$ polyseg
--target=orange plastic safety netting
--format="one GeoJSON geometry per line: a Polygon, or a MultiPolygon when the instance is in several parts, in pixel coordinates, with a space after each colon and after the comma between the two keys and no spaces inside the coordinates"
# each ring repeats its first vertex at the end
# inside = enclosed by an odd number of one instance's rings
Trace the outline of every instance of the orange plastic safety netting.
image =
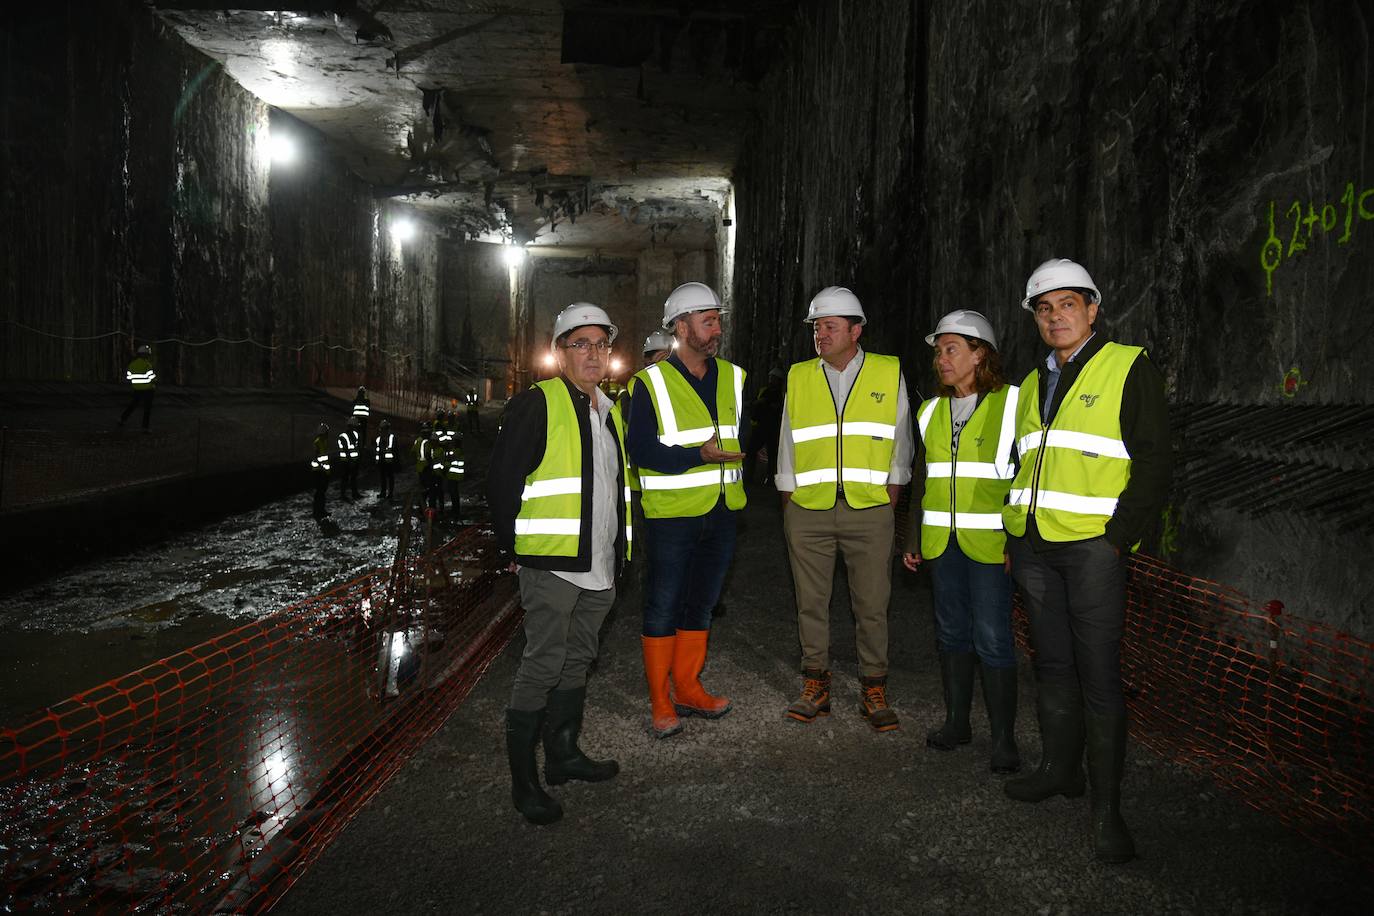
{"type": "MultiPolygon", "coordinates": [[[[1324,847],[1374,866],[1374,645],[1328,627],[1286,616],[1277,601],[1260,608],[1238,592],[1185,574],[1153,558],[1137,555],[1130,560],[1122,665],[1132,738],[1163,756],[1207,776],[1252,807],[1271,814],[1324,847]]],[[[1018,598],[1016,622],[1018,644],[1029,653],[1028,623],[1018,598]]]]}
{"type": "Polygon", "coordinates": [[[12,907],[41,910],[201,911],[260,909],[278,897],[343,826],[461,702],[521,622],[513,576],[503,574],[489,535],[472,529],[436,551],[361,578],[67,700],[17,729],[0,729],[0,888],[12,907]]]}

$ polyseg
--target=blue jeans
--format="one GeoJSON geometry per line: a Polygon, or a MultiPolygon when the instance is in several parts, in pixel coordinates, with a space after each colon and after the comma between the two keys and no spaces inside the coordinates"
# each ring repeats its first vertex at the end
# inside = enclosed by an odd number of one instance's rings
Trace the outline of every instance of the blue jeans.
{"type": "Polygon", "coordinates": [[[736,512],[729,510],[722,499],[709,513],[699,517],[645,519],[647,545],[645,551],[649,562],[648,579],[644,609],[643,635],[650,637],[673,636],[677,630],[708,630],[733,555],[736,537],[736,512]]]}
{"type": "Polygon", "coordinates": [[[952,536],[945,552],[931,562],[932,568],[937,644],[940,651],[947,654],[976,652],[983,665],[990,668],[1010,668],[1016,665],[1011,619],[1012,581],[1004,570],[1002,563],[988,564],[972,560],[963,553],[952,536]]]}

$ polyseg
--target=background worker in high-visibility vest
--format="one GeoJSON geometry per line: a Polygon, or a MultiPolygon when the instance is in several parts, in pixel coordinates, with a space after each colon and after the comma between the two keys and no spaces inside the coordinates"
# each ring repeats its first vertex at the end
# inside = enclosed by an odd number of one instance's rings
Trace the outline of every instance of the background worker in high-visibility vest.
{"type": "Polygon", "coordinates": [[[412,443],[412,455],[424,506],[428,509],[438,511],[443,472],[445,465],[442,458],[443,453],[432,421],[425,421],[421,425],[417,439],[412,443]]]}
{"type": "Polygon", "coordinates": [[[345,429],[336,438],[336,460],[340,485],[340,500],[350,499],[356,499],[361,498],[357,483],[361,449],[361,437],[359,431],[360,419],[350,416],[345,429]]]}
{"type": "Polygon", "coordinates": [[[560,376],[540,382],[510,400],[493,450],[488,475],[488,501],[497,541],[518,570],[526,643],[506,713],[506,735],[514,806],[530,821],[543,825],[560,819],[563,809],[539,784],[534,750],[543,732],[546,783],[557,786],[571,779],[593,782],[610,779],[618,773],[617,762],[590,760],[579,747],[590,665],[599,652],[599,630],[616,597],[615,581],[623,562],[629,558],[631,540],[623,425],[610,400],[598,387],[611,362],[610,348],[618,330],[603,309],[588,303],[573,303],[557,316],[552,339],[560,376]]]}
{"type": "Polygon", "coordinates": [[[913,482],[911,522],[902,561],[913,573],[924,560],[932,570],[935,628],[945,706],[944,724],[927,734],[926,746],[948,752],[972,741],[970,716],[976,667],[981,667],[983,692],[992,741],[990,767],[995,774],[1015,773],[1021,767],[1014,732],[1017,704],[1017,673],[1012,624],[1012,588],[1001,512],[1012,483],[1017,388],[1006,384],[993,328],[982,313],[961,309],[943,316],[926,342],[935,348],[934,369],[939,382],[936,396],[922,403],[915,413],[922,451],[916,465],[920,486],[913,482]]]}
{"type": "Polygon", "coordinates": [[[465,472],[465,461],[462,435],[454,429],[449,429],[443,449],[444,457],[444,485],[447,491],[453,518],[461,522],[463,517],[461,506],[461,487],[465,472]]]}
{"type": "Polygon", "coordinates": [[[313,509],[313,519],[322,520],[327,516],[326,495],[331,469],[331,447],[329,439],[329,426],[322,421],[316,429],[313,444],[314,454],[310,464],[314,486],[313,509]]]}
{"type": "Polygon", "coordinates": [[[360,386],[356,392],[351,411],[351,417],[357,421],[357,428],[360,438],[360,444],[368,442],[367,430],[370,417],[370,397],[365,387],[360,386]]]}
{"type": "Polygon", "coordinates": [[[126,369],[126,380],[129,384],[132,394],[131,399],[120,417],[118,426],[123,427],[129,417],[138,407],[142,406],[142,428],[146,433],[150,428],[150,414],[156,386],[156,373],[150,359],[151,349],[147,344],[138,346],[135,356],[126,369]]]}
{"type": "Polygon", "coordinates": [[[389,420],[383,419],[379,426],[379,433],[375,440],[374,453],[379,475],[379,496],[385,500],[394,497],[394,490],[396,467],[399,461],[399,452],[397,448],[396,437],[390,426],[389,420]]]}
{"type": "Polygon", "coordinates": [[[914,448],[906,384],[897,357],[864,352],[858,343],[867,320],[859,300],[848,288],[833,286],[821,290],[810,302],[806,321],[812,324],[817,358],[795,364],[789,370],[778,445],[778,464],[775,482],[784,506],[784,527],[795,588],[802,659],[803,691],[787,711],[789,718],[806,723],[830,712],[831,693],[829,608],[837,553],[845,558],[856,633],[861,715],[879,732],[898,729],[898,717],[887,701],[888,649],[888,614],[894,534],[894,504],[910,478],[914,448]]]}
{"type": "Polygon", "coordinates": [[[663,327],[674,334],[676,350],[636,373],[630,411],[630,458],[639,468],[649,567],[643,615],[642,647],[651,705],[651,734],[660,739],[682,731],[680,716],[694,715],[712,719],[725,715],[731,707],[728,699],[707,693],[699,679],[706,661],[712,618],[734,551],[737,513],[745,506],[740,438],[746,418],[741,415],[745,370],[716,356],[722,331],[720,299],[708,285],[692,281],[675,288],[664,303],[663,327]]]}
{"type": "Polygon", "coordinates": [[[1054,795],[1079,796],[1084,792],[1082,762],[1086,740],[1096,857],[1115,864],[1134,858],[1134,844],[1120,813],[1120,789],[1126,746],[1126,712],[1121,682],[1120,647],[1125,611],[1125,561],[1161,511],[1167,497],[1172,463],[1164,379],[1142,348],[1116,344],[1094,329],[1103,297],[1085,268],[1069,259],[1043,262],[1029,277],[1022,306],[1031,312],[1050,352],[1019,386],[1016,432],[1020,465],[1003,514],[1013,575],[1028,608],[1037,687],[1037,710],[1042,740],[1042,759],[1036,771],[1005,783],[1008,796],[1033,803],[1054,795]]]}

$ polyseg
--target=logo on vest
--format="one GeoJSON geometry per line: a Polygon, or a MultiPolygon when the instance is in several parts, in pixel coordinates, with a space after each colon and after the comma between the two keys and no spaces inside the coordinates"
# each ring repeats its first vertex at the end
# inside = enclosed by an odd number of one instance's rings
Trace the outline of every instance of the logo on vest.
{"type": "Polygon", "coordinates": [[[976,448],[977,447],[981,449],[984,443],[984,436],[978,436],[975,439],[976,448]]]}
{"type": "Polygon", "coordinates": [[[1094,406],[1095,402],[1099,399],[1100,395],[1094,394],[1079,394],[1079,400],[1083,401],[1085,405],[1085,408],[1090,408],[1094,406]]]}
{"type": "Polygon", "coordinates": [[[885,396],[885,392],[871,391],[870,396],[874,398],[876,403],[881,403],[885,396]]]}

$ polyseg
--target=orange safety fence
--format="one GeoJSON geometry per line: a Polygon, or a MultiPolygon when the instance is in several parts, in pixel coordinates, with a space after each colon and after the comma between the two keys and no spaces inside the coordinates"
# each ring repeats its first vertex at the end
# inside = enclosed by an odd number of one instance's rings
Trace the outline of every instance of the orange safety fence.
{"type": "MultiPolygon", "coordinates": [[[[1374,868],[1374,644],[1319,624],[1289,617],[1276,600],[1261,608],[1232,589],[1189,576],[1153,558],[1137,555],[1130,560],[1121,666],[1132,737],[1161,756],[1209,778],[1253,808],[1272,815],[1325,848],[1374,868]]],[[[1015,619],[1018,644],[1030,654],[1028,623],[1018,595],[1015,619]]]]}
{"type": "Polygon", "coordinates": [[[522,620],[513,578],[502,570],[490,534],[474,527],[436,551],[360,578],[62,702],[17,728],[0,728],[0,878],[8,910],[260,911],[279,898],[352,816],[460,704],[522,620]]]}

